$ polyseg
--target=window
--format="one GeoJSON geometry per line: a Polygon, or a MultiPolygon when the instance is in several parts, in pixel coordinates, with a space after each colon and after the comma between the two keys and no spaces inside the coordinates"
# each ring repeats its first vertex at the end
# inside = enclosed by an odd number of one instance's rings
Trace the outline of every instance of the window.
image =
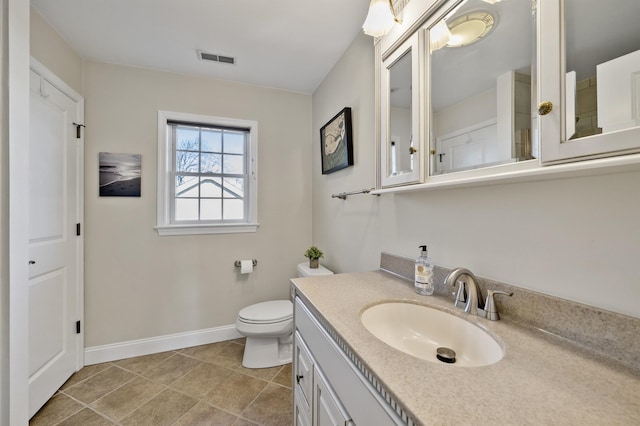
{"type": "Polygon", "coordinates": [[[206,234],[215,233],[255,232],[257,228],[257,174],[257,125],[255,121],[240,120],[163,111],[158,111],[158,213],[156,229],[160,235],[206,234]]]}

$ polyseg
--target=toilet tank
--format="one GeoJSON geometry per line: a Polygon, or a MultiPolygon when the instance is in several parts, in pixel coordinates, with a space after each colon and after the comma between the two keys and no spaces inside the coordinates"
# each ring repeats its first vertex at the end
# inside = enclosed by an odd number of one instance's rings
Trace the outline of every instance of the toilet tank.
{"type": "Polygon", "coordinates": [[[327,275],[331,275],[334,273],[321,265],[317,268],[311,269],[308,262],[304,262],[297,265],[298,277],[316,276],[327,275]]]}

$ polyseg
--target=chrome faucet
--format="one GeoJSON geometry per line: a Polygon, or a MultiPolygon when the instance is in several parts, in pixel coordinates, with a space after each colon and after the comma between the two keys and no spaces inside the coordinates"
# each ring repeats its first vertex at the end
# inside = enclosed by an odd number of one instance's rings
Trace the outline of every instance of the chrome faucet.
{"type": "Polygon", "coordinates": [[[449,273],[445,279],[445,285],[450,286],[455,286],[457,282],[459,286],[454,304],[457,306],[459,302],[464,302],[464,311],[474,315],[478,315],[478,310],[483,308],[483,304],[481,292],[476,283],[476,279],[472,272],[464,268],[456,268],[449,273]]]}
{"type": "Polygon", "coordinates": [[[456,268],[449,273],[445,279],[445,285],[452,286],[458,285],[454,302],[454,306],[462,308],[470,314],[475,315],[494,321],[500,319],[494,299],[494,295],[498,294],[510,296],[514,294],[501,291],[493,290],[487,290],[487,295],[486,302],[483,303],[481,291],[476,282],[476,277],[468,269],[462,268],[456,268]]]}

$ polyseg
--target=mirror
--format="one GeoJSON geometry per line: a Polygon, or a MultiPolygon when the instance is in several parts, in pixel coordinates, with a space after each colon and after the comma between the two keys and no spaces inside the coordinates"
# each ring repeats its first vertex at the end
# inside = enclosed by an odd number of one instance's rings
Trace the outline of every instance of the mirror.
{"type": "Polygon", "coordinates": [[[565,140],[576,139],[640,126],[640,34],[637,21],[640,16],[640,1],[618,0],[565,0],[565,49],[566,53],[565,78],[565,140]]]}
{"type": "Polygon", "coordinates": [[[380,82],[380,140],[379,152],[380,156],[380,186],[387,187],[421,182],[423,178],[424,163],[422,149],[424,136],[421,137],[419,109],[420,89],[419,71],[420,43],[419,34],[416,32],[402,43],[387,56],[383,59],[379,70],[380,82]]]}
{"type": "Polygon", "coordinates": [[[531,0],[506,0],[499,2],[491,0],[466,0],[448,3],[449,9],[439,21],[427,25],[427,40],[429,80],[429,106],[428,110],[430,158],[430,176],[537,158],[536,119],[532,102],[535,98],[535,17],[531,10],[531,0]]]}
{"type": "Polygon", "coordinates": [[[412,53],[409,49],[395,62],[389,68],[389,136],[388,155],[389,161],[388,172],[392,176],[413,171],[413,154],[412,113],[412,53]]]}

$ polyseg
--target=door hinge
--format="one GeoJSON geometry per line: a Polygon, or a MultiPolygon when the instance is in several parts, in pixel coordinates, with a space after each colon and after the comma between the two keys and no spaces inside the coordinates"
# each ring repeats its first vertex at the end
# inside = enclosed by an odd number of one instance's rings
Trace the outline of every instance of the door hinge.
{"type": "Polygon", "coordinates": [[[76,333],[79,334],[80,334],[81,330],[81,321],[78,320],[76,323],[76,333]]]}
{"type": "Polygon", "coordinates": [[[81,124],[73,122],[72,124],[75,126],[76,126],[76,138],[79,139],[81,138],[81,128],[83,127],[87,127],[83,124],[81,124]]]}
{"type": "Polygon", "coordinates": [[[81,225],[82,224],[78,223],[76,225],[76,235],[79,236],[81,235],[81,225]]]}

